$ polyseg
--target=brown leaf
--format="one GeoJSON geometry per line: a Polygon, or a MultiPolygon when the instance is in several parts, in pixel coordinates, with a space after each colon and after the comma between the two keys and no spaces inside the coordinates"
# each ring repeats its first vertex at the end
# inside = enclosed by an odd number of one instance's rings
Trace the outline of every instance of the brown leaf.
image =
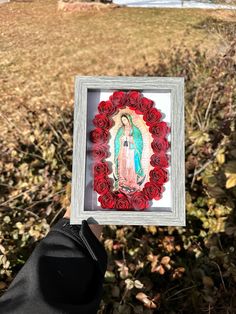
{"type": "Polygon", "coordinates": [[[202,279],[203,283],[206,288],[210,288],[214,286],[214,282],[212,278],[208,276],[204,276],[202,279]]]}
{"type": "Polygon", "coordinates": [[[160,273],[158,274],[164,275],[165,271],[164,267],[161,265],[160,265],[156,267],[155,271],[158,272],[160,273]]]}
{"type": "Polygon", "coordinates": [[[1,281],[0,282],[0,290],[2,290],[6,288],[7,286],[7,284],[5,282],[1,281]]]}
{"type": "Polygon", "coordinates": [[[120,296],[120,288],[118,286],[114,285],[112,288],[111,292],[112,296],[116,298],[120,296]]]}
{"type": "Polygon", "coordinates": [[[156,303],[159,302],[161,297],[161,295],[162,294],[158,293],[151,299],[156,303]]]}
{"type": "Polygon", "coordinates": [[[183,273],[185,272],[185,268],[183,267],[179,267],[175,269],[172,276],[173,276],[174,279],[179,278],[181,278],[183,273]]]}
{"type": "Polygon", "coordinates": [[[126,286],[126,287],[128,290],[132,290],[134,287],[134,281],[128,278],[128,279],[125,280],[126,286]]]}
{"type": "Polygon", "coordinates": [[[124,261],[122,260],[115,260],[116,265],[120,267],[122,267],[124,265],[124,261]]]}
{"type": "Polygon", "coordinates": [[[113,240],[111,239],[106,239],[104,243],[104,245],[107,250],[112,251],[113,247],[113,240]]]}
{"type": "Polygon", "coordinates": [[[136,297],[139,301],[143,302],[144,306],[150,309],[154,309],[157,308],[157,305],[151,300],[149,298],[145,293],[141,292],[139,292],[136,296],[136,297]]]}
{"type": "Polygon", "coordinates": [[[169,264],[170,260],[170,257],[168,256],[164,256],[161,260],[161,264],[165,265],[169,264]]]}
{"type": "Polygon", "coordinates": [[[236,174],[232,174],[231,177],[230,175],[226,182],[226,188],[229,189],[236,186],[236,174]]]}
{"type": "Polygon", "coordinates": [[[137,292],[136,299],[137,299],[142,302],[144,302],[145,299],[148,299],[148,297],[145,293],[141,292],[139,292],[138,294],[137,292]]]}
{"type": "Polygon", "coordinates": [[[129,268],[127,266],[123,265],[122,267],[118,269],[120,272],[120,277],[123,279],[127,278],[129,274],[129,268]]]}
{"type": "Polygon", "coordinates": [[[143,284],[138,280],[136,280],[135,279],[134,284],[137,289],[142,289],[143,288],[143,284]]]}

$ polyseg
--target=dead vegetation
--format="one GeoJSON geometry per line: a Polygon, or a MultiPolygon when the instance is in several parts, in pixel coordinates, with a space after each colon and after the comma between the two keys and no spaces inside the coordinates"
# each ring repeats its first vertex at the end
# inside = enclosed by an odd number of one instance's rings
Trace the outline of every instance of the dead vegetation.
{"type": "Polygon", "coordinates": [[[187,224],[185,228],[151,226],[147,227],[117,226],[105,226],[103,242],[109,255],[109,264],[105,279],[104,294],[99,313],[152,313],[156,311],[169,314],[188,313],[232,314],[236,312],[236,262],[235,258],[236,236],[235,200],[236,196],[236,146],[235,123],[236,104],[235,85],[235,58],[236,44],[233,36],[234,28],[225,15],[218,24],[216,16],[212,17],[212,11],[197,11],[195,16],[191,17],[191,10],[120,9],[108,12],[65,14],[56,12],[56,1],[34,1],[30,3],[12,3],[1,9],[0,67],[1,71],[0,97],[1,101],[0,168],[0,290],[4,291],[32,251],[36,242],[44,237],[50,227],[63,213],[70,200],[70,184],[71,180],[74,74],[91,75],[184,76],[186,84],[186,180],[187,224]]]}

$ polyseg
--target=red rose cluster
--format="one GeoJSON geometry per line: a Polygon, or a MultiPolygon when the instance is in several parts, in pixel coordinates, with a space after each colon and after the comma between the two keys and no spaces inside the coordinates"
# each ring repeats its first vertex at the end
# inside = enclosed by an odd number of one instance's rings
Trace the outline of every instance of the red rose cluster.
{"type": "Polygon", "coordinates": [[[142,96],[140,92],[132,90],[128,92],[120,91],[116,91],[111,95],[107,101],[101,101],[98,106],[99,113],[94,117],[93,122],[95,127],[90,134],[90,139],[93,144],[92,155],[94,159],[93,174],[94,172],[94,190],[100,195],[98,199],[102,208],[122,210],[143,210],[149,207],[149,201],[153,199],[159,200],[164,189],[163,185],[168,179],[168,174],[166,169],[169,165],[169,159],[166,153],[169,147],[169,143],[165,137],[169,133],[170,129],[164,121],[160,121],[162,115],[157,109],[153,107],[154,101],[142,96]],[[112,181],[108,176],[110,173],[109,165],[105,160],[108,156],[108,150],[109,130],[112,126],[112,121],[111,116],[115,114],[118,110],[127,106],[138,114],[142,114],[145,121],[153,138],[151,145],[154,154],[151,156],[150,163],[153,167],[149,174],[149,182],[145,183],[143,190],[136,192],[129,196],[119,191],[113,191],[112,186],[112,181]]]}

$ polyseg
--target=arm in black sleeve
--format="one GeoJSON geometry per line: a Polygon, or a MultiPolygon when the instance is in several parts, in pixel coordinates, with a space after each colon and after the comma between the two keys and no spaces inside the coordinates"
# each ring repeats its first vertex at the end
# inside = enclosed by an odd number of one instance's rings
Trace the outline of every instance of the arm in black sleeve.
{"type": "Polygon", "coordinates": [[[61,218],[51,229],[45,238],[37,245],[32,254],[15,278],[7,290],[0,299],[0,313],[7,314],[53,314],[59,313],[96,314],[102,297],[104,277],[107,266],[107,254],[102,244],[92,232],[86,220],[82,220],[82,225],[70,225],[68,218],[61,218]]]}

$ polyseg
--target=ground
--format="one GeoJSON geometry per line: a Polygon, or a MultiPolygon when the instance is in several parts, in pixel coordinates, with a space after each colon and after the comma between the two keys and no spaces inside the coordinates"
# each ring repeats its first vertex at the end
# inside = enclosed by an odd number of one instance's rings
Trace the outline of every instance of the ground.
{"type": "Polygon", "coordinates": [[[74,75],[122,75],[181,76],[185,78],[185,89],[186,205],[187,227],[137,226],[105,226],[103,243],[109,255],[109,263],[105,278],[105,291],[99,313],[151,314],[153,310],[147,309],[148,305],[156,307],[158,313],[208,313],[215,314],[236,313],[235,295],[236,271],[235,249],[236,245],[235,209],[236,183],[235,101],[236,21],[235,11],[220,10],[119,8],[105,11],[70,13],[57,12],[57,0],[22,0],[0,6],[0,228],[0,295],[5,290],[30,255],[37,241],[41,240],[70,203],[71,179],[74,84],[74,75]],[[10,133],[15,142],[10,142],[10,133]],[[33,112],[32,107],[40,109],[33,112]],[[142,290],[142,297],[137,297],[142,290]]]}
{"type": "Polygon", "coordinates": [[[24,106],[45,107],[64,106],[73,105],[74,79],[75,75],[132,75],[133,71],[143,66],[146,62],[150,64],[155,63],[160,56],[160,52],[171,50],[173,46],[183,42],[188,48],[196,45],[213,55],[223,49],[222,38],[216,33],[209,33],[208,28],[200,28],[196,26],[211,17],[226,20],[231,20],[236,17],[233,11],[216,10],[180,9],[155,9],[127,8],[123,7],[101,12],[66,13],[57,11],[57,0],[44,1],[40,0],[31,2],[12,2],[1,6],[0,15],[0,67],[1,71],[0,82],[0,97],[1,107],[0,116],[3,120],[2,125],[11,123],[20,127],[24,113],[24,106]]]}

